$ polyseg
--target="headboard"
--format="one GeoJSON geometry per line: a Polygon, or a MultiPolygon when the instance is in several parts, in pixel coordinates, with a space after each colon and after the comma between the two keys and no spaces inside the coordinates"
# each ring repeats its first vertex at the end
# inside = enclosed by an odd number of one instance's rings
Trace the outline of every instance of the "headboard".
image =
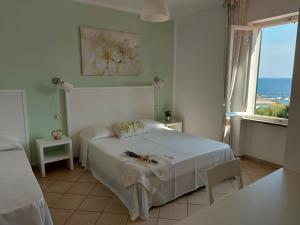
{"type": "Polygon", "coordinates": [[[154,90],[153,86],[138,86],[136,87],[111,87],[89,88],[78,88],[72,89],[72,91],[66,94],[66,105],[67,115],[68,135],[73,139],[73,149],[75,158],[79,155],[79,144],[78,135],[81,130],[97,123],[109,123],[140,118],[145,118],[154,119],[154,90]]]}
{"type": "Polygon", "coordinates": [[[29,161],[30,160],[29,137],[27,119],[27,115],[26,96],[24,90],[0,90],[0,134],[4,135],[8,135],[16,137],[20,142],[26,151],[29,161]]]}

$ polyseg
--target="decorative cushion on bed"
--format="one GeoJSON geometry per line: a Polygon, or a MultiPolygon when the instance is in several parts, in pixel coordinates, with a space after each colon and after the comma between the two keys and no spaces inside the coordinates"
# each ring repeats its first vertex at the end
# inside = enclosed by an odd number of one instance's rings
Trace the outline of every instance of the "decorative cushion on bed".
{"type": "Polygon", "coordinates": [[[118,123],[113,124],[112,127],[113,130],[119,138],[124,138],[133,136],[144,133],[148,132],[149,130],[145,128],[145,126],[143,122],[139,120],[134,120],[136,121],[129,121],[118,123]]]}
{"type": "Polygon", "coordinates": [[[22,147],[18,142],[18,141],[15,137],[4,135],[0,135],[0,151],[3,151],[15,149],[22,149],[22,147]]]}

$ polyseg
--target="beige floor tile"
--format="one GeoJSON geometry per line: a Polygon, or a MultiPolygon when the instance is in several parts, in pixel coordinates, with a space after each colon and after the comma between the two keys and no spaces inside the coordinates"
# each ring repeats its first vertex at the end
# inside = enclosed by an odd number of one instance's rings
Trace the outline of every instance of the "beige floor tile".
{"type": "MultiPolygon", "coordinates": [[[[197,191],[193,193],[188,196],[188,204],[196,204],[206,206],[204,205],[209,205],[208,196],[206,192],[207,191],[200,189],[202,190],[197,191]]],[[[229,193],[213,193],[213,197],[214,201],[215,201],[219,200],[225,196],[231,194],[229,193]]]]}
{"type": "Polygon", "coordinates": [[[148,220],[144,220],[138,219],[136,221],[132,221],[130,219],[127,223],[127,225],[156,225],[157,223],[157,219],[155,218],[149,218],[148,220]]]}
{"type": "Polygon", "coordinates": [[[201,190],[194,192],[189,195],[188,198],[188,204],[194,204],[207,205],[209,204],[207,194],[205,190],[201,190]]]}
{"type": "Polygon", "coordinates": [[[93,176],[90,172],[85,172],[79,180],[79,182],[94,183],[98,183],[98,182],[93,176]]]}
{"type": "Polygon", "coordinates": [[[53,168],[47,169],[46,167],[46,179],[48,180],[57,181],[59,177],[63,174],[64,174],[65,170],[64,168],[53,168]]]}
{"type": "Polygon", "coordinates": [[[173,202],[175,203],[182,204],[186,204],[187,202],[187,196],[183,196],[181,197],[180,197],[174,200],[173,202]]]}
{"type": "Polygon", "coordinates": [[[187,204],[182,204],[170,203],[165,205],[160,208],[159,217],[160,218],[171,219],[175,219],[177,220],[185,218],[187,215],[187,204]]]}
{"type": "Polygon", "coordinates": [[[78,182],[76,183],[69,189],[67,193],[72,194],[86,195],[92,190],[95,185],[96,184],[90,183],[82,183],[78,182]]]}
{"type": "Polygon", "coordinates": [[[104,212],[111,213],[115,213],[119,214],[128,215],[128,211],[127,209],[121,201],[117,198],[114,198],[110,200],[104,211],[104,212]]]}
{"type": "Polygon", "coordinates": [[[76,195],[64,194],[60,199],[56,201],[56,202],[53,206],[53,208],[72,209],[76,209],[83,201],[86,197],[87,196],[80,195],[76,195]]]}
{"type": "Polygon", "coordinates": [[[199,205],[195,205],[189,204],[188,207],[188,216],[189,216],[200,210],[202,210],[208,207],[208,206],[199,205]]]}
{"type": "Polygon", "coordinates": [[[164,219],[158,219],[158,221],[157,225],[173,225],[179,221],[180,220],[176,220],[164,219]]]}
{"type": "Polygon", "coordinates": [[[62,195],[63,194],[55,193],[44,193],[44,197],[47,203],[48,207],[52,207],[52,206],[62,195]]]}
{"type": "Polygon", "coordinates": [[[82,177],[84,173],[83,171],[68,171],[64,173],[63,173],[59,175],[58,174],[57,180],[62,181],[78,181],[80,177],[82,177]]]}
{"type": "Polygon", "coordinates": [[[106,206],[110,199],[110,198],[103,197],[89,196],[81,203],[81,204],[78,209],[78,210],[91,211],[102,212],[106,206]]]}
{"type": "Polygon", "coordinates": [[[113,214],[103,213],[98,221],[96,225],[126,225],[127,221],[128,221],[128,217],[127,215],[123,215],[113,214]]]}
{"type": "MultiPolygon", "coordinates": [[[[68,223],[76,225],[78,221],[83,225],[89,225],[89,218],[92,225],[96,222],[91,215],[99,215],[98,212],[105,211],[96,225],[113,225],[138,224],[149,225],[159,217],[156,225],[170,225],[176,222],[177,218],[184,218],[186,214],[190,215],[195,211],[203,209],[208,203],[207,195],[204,188],[198,191],[182,197],[162,207],[158,207],[151,209],[149,213],[150,221],[137,220],[134,224],[128,218],[128,211],[118,198],[107,188],[96,180],[89,171],[84,170],[77,161],[74,165],[74,171],[70,171],[64,164],[61,166],[51,166],[46,169],[46,177],[42,178],[39,173],[35,168],[34,172],[41,187],[44,192],[44,197],[51,208],[51,212],[55,225],[65,224],[66,220],[70,217],[73,211],[68,209],[79,209],[76,214],[68,223]],[[83,220],[87,219],[86,223],[78,220],[82,214],[83,220]],[[74,194],[62,194],[70,192],[74,194]],[[91,211],[95,211],[95,214],[91,211]]],[[[274,169],[249,160],[242,160],[243,181],[245,186],[253,182],[274,171],[274,169]]],[[[218,201],[224,197],[224,195],[236,189],[237,184],[235,180],[228,180],[214,188],[214,200],[218,201]]]]}
{"type": "Polygon", "coordinates": [[[76,211],[70,218],[67,222],[66,225],[94,225],[98,219],[100,215],[100,213],[92,212],[88,212],[76,211]]]}
{"type": "Polygon", "coordinates": [[[93,188],[89,194],[90,195],[105,197],[112,197],[114,195],[113,192],[110,191],[107,187],[100,183],[97,183],[93,188]]]}
{"type": "Polygon", "coordinates": [[[47,188],[55,182],[53,181],[52,181],[44,179],[38,179],[38,182],[40,186],[43,191],[46,191],[47,188]]]}
{"type": "Polygon", "coordinates": [[[73,212],[73,210],[57,209],[50,209],[51,216],[53,221],[54,225],[64,225],[66,222],[70,217],[73,212]]]}
{"type": "Polygon", "coordinates": [[[259,167],[262,165],[258,163],[250,160],[242,160],[242,162],[241,163],[243,168],[252,168],[259,167]]]}
{"type": "Polygon", "coordinates": [[[158,218],[159,214],[159,207],[154,207],[150,209],[149,212],[149,217],[152,218],[158,218]]]}
{"type": "Polygon", "coordinates": [[[220,183],[216,185],[212,188],[212,191],[216,193],[221,193],[225,194],[234,192],[234,188],[232,184],[230,183],[232,182],[223,182],[221,183],[220,183]]]}
{"type": "Polygon", "coordinates": [[[275,170],[265,167],[255,167],[247,169],[247,174],[251,176],[251,175],[258,176],[265,176],[273,172],[275,170]]]}
{"type": "Polygon", "coordinates": [[[67,192],[71,187],[74,183],[74,182],[57,181],[55,182],[49,186],[46,190],[46,192],[63,193],[67,192]]]}
{"type": "Polygon", "coordinates": [[[273,172],[274,172],[280,168],[275,168],[267,165],[263,165],[264,168],[269,170],[273,172]]]}
{"type": "Polygon", "coordinates": [[[85,169],[82,167],[81,167],[80,163],[78,161],[74,161],[74,171],[83,171],[84,173],[85,169]]]}

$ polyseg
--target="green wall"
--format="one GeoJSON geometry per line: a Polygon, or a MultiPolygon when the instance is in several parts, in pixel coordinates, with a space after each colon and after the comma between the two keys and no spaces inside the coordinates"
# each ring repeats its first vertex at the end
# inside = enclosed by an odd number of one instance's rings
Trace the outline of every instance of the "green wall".
{"type": "MultiPolygon", "coordinates": [[[[73,2],[66,0],[0,0],[0,89],[25,89],[27,94],[28,118],[32,151],[34,151],[34,139],[49,136],[52,129],[62,128],[66,133],[66,126],[64,98],[64,93],[55,89],[50,82],[52,77],[58,76],[71,83],[76,87],[109,86],[123,86],[152,85],[153,76],[159,76],[167,82],[165,88],[156,91],[156,119],[162,118],[164,111],[171,108],[173,75],[173,38],[174,26],[173,22],[155,24],[142,22],[138,15],[73,2]],[[129,76],[104,76],[100,77],[92,76],[85,77],[81,75],[79,31],[79,26],[90,26],[128,32],[140,33],[142,70],[141,74],[129,76]],[[62,113],[62,119],[57,121],[54,117],[54,113],[62,113]]],[[[32,159],[35,160],[35,152],[32,159]]]]}

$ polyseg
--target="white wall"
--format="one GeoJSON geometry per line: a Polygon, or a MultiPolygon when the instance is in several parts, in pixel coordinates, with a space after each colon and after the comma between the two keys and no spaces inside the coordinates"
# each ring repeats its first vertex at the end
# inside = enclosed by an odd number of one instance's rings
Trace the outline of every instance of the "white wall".
{"type": "Polygon", "coordinates": [[[300,28],[298,28],[298,34],[296,52],[296,57],[295,62],[293,82],[292,93],[291,104],[289,116],[289,124],[287,141],[286,150],[286,154],[285,167],[295,171],[300,172],[300,149],[299,145],[300,135],[300,116],[299,118],[300,112],[300,28]]]}
{"type": "Polygon", "coordinates": [[[222,125],[224,84],[224,40],[225,18],[225,11],[222,7],[218,7],[184,17],[175,22],[176,38],[175,74],[174,99],[174,111],[176,117],[183,119],[184,123],[184,131],[201,136],[219,140],[221,136],[222,125]]]}
{"type": "Polygon", "coordinates": [[[260,122],[256,122],[252,121],[242,120],[241,124],[240,145],[240,150],[246,155],[253,157],[277,164],[282,165],[284,164],[284,160],[286,139],[287,127],[277,126],[269,124],[265,124],[260,122]]]}

